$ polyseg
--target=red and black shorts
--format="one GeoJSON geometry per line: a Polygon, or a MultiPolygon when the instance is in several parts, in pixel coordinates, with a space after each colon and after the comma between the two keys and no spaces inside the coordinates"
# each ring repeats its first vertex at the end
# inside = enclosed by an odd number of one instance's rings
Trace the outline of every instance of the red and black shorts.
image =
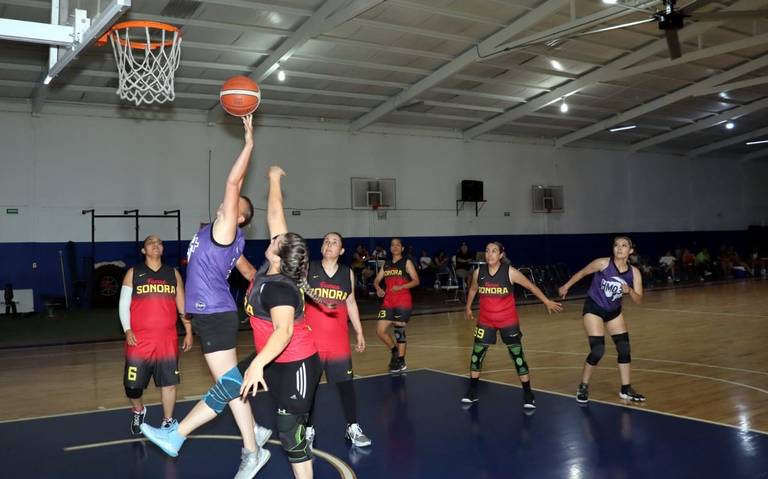
{"type": "Polygon", "coordinates": [[[478,323],[474,331],[474,342],[486,345],[496,344],[497,340],[497,333],[499,333],[503,342],[508,345],[513,344],[519,344],[522,337],[522,333],[519,328],[519,325],[511,325],[496,327],[484,325],[478,323]]]}
{"type": "Polygon", "coordinates": [[[154,379],[154,384],[158,387],[172,386],[180,383],[180,377],[178,369],[178,337],[175,335],[162,338],[142,339],[140,331],[137,335],[137,346],[126,346],[126,357],[124,371],[124,387],[131,389],[144,389],[148,386],[150,377],[154,379]]]}
{"type": "Polygon", "coordinates": [[[347,381],[353,379],[353,373],[351,356],[348,352],[344,354],[333,354],[319,350],[319,355],[322,369],[325,373],[328,383],[337,383],[347,381]]]}
{"type": "Polygon", "coordinates": [[[377,318],[379,320],[381,320],[406,323],[410,320],[412,309],[411,307],[406,308],[404,307],[384,307],[380,309],[377,318]]]}

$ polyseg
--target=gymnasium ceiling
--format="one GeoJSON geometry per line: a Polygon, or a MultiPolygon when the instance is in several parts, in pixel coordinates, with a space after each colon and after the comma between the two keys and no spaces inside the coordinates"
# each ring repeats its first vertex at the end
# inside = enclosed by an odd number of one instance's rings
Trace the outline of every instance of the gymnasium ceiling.
{"type": "MultiPolygon", "coordinates": [[[[768,19],[745,18],[714,22],[688,22],[680,32],[683,57],[670,61],[663,32],[653,23],[545,44],[581,22],[594,29],[647,18],[645,13],[592,0],[136,0],[123,19],[154,20],[182,27],[182,63],[176,74],[176,102],[150,108],[154,111],[189,109],[209,112],[210,121],[221,120],[217,91],[224,79],[239,74],[252,75],[263,88],[259,117],[354,131],[391,131],[550,144],[559,147],[589,147],[696,155],[712,155],[751,159],[768,157],[768,144],[748,146],[746,141],[768,139],[768,19]],[[287,76],[284,82],[277,80],[277,60],[287,76]],[[616,132],[608,129],[631,125],[637,128],[616,132]],[[560,111],[563,96],[569,107],[567,114],[560,111]],[[734,129],[724,128],[727,121],[733,121],[734,129]]],[[[58,102],[117,106],[115,62],[110,48],[89,47],[46,88],[41,84],[48,61],[48,46],[0,40],[0,100],[26,101],[34,113],[45,114],[46,106],[58,102]]],[[[0,18],[49,23],[50,0],[0,0],[0,18]]],[[[768,0],[704,0],[699,12],[768,9],[768,0]]],[[[658,9],[660,3],[626,0],[658,9]]],[[[69,0],[73,6],[93,0],[69,0]]]]}

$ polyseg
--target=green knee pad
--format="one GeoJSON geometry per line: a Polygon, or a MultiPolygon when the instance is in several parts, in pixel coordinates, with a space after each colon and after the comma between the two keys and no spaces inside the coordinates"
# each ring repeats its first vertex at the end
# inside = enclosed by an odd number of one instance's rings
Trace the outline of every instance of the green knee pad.
{"type": "Polygon", "coordinates": [[[473,345],[473,352],[472,350],[470,369],[472,371],[478,372],[482,370],[483,362],[489,347],[489,345],[483,344],[476,341],[473,345]]]}
{"type": "Polygon", "coordinates": [[[508,348],[509,354],[514,364],[516,369],[519,376],[525,375],[529,373],[528,366],[525,360],[523,352],[522,345],[518,343],[519,344],[511,344],[507,346],[508,348]]]}

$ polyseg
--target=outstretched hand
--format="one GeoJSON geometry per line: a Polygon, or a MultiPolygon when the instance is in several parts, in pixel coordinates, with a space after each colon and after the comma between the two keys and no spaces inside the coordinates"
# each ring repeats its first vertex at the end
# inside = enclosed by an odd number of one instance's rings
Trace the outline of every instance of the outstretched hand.
{"type": "Polygon", "coordinates": [[[273,179],[277,178],[279,179],[281,177],[286,176],[285,171],[280,167],[276,165],[272,165],[274,166],[270,166],[268,173],[268,178],[273,179]]]}
{"type": "Polygon", "coordinates": [[[565,299],[568,292],[569,288],[565,287],[566,286],[562,286],[558,289],[558,293],[562,300],[563,299],[564,300],[565,299]]]}
{"type": "Polygon", "coordinates": [[[558,313],[562,311],[563,309],[562,304],[551,300],[548,300],[548,301],[544,303],[547,309],[549,314],[550,314],[554,312],[558,313]]]}
{"type": "Polygon", "coordinates": [[[260,384],[266,392],[268,389],[264,377],[263,367],[259,366],[254,360],[245,372],[242,385],[240,389],[240,394],[245,400],[252,388],[252,396],[255,396],[260,384]]]}
{"type": "Polygon", "coordinates": [[[246,144],[253,144],[253,117],[251,113],[242,117],[242,121],[244,126],[245,134],[244,136],[246,144]]]}

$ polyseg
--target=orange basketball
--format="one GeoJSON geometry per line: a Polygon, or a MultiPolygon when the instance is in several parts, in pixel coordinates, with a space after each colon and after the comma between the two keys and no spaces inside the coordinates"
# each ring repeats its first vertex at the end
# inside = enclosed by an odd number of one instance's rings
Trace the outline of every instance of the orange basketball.
{"type": "Polygon", "coordinates": [[[224,110],[228,113],[234,116],[241,117],[254,112],[260,104],[261,94],[259,86],[252,80],[245,76],[236,76],[229,79],[224,83],[220,92],[220,102],[224,110]]]}

